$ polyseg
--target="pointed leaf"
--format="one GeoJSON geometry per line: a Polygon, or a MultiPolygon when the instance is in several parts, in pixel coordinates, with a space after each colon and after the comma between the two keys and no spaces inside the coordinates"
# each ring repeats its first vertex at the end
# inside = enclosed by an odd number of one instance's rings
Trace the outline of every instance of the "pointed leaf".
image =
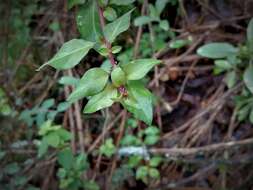
{"type": "Polygon", "coordinates": [[[112,83],[117,87],[118,87],[125,84],[126,82],[126,76],[124,72],[120,67],[116,67],[116,69],[115,67],[111,74],[112,83]]]}
{"type": "Polygon", "coordinates": [[[141,16],[137,17],[134,21],[134,25],[137,26],[141,26],[149,23],[155,20],[155,19],[152,18],[148,16],[141,16]]]}
{"type": "Polygon", "coordinates": [[[94,45],[94,43],[87,41],[79,39],[73,39],[63,44],[63,45],[57,53],[53,58],[43,65],[37,70],[39,70],[43,67],[47,65],[49,65],[55,68],[56,69],[69,69],[73,67],[78,64],[81,60],[88,52],[94,45]]]}
{"type": "Polygon", "coordinates": [[[110,4],[121,5],[127,5],[132,3],[136,0],[110,0],[110,4]]]}
{"type": "Polygon", "coordinates": [[[70,149],[71,148],[66,148],[64,149],[57,154],[57,158],[60,165],[64,168],[68,170],[71,169],[72,166],[74,162],[74,157],[70,149]]]}
{"type": "Polygon", "coordinates": [[[220,42],[222,43],[213,43],[207,44],[201,47],[197,50],[197,53],[201,56],[214,59],[221,58],[223,58],[236,54],[238,51],[239,50],[232,45],[228,43],[224,43],[220,42]]]}
{"type": "Polygon", "coordinates": [[[252,50],[253,50],[253,18],[252,18],[249,23],[247,29],[247,40],[252,50]]]}
{"type": "Polygon", "coordinates": [[[93,42],[97,42],[100,38],[102,35],[102,33],[100,25],[99,16],[96,1],[94,0],[90,0],[86,5],[81,7],[77,14],[77,20],[76,18],[78,28],[81,35],[83,39],[89,40],[93,42]]]}
{"type": "Polygon", "coordinates": [[[71,102],[73,102],[85,97],[90,96],[92,96],[102,91],[106,84],[109,76],[107,72],[100,68],[92,68],[86,72],[80,80],[78,84],[76,89],[71,93],[67,100],[71,102]]]}
{"type": "Polygon", "coordinates": [[[76,86],[78,83],[80,79],[70,76],[64,76],[60,78],[58,82],[59,84],[66,85],[71,85],[76,86]]]}
{"type": "Polygon", "coordinates": [[[245,71],[243,77],[244,82],[247,87],[251,92],[252,94],[253,92],[253,67],[251,64],[245,71]]]}
{"type": "Polygon", "coordinates": [[[155,6],[157,11],[158,11],[159,16],[160,15],[164,9],[166,5],[169,1],[170,0],[156,0],[155,6]]]}
{"type": "Polygon", "coordinates": [[[227,73],[226,74],[225,79],[226,85],[227,83],[228,88],[232,88],[236,83],[237,79],[237,76],[235,71],[231,71],[227,73]]]}
{"type": "Polygon", "coordinates": [[[152,95],[140,82],[136,81],[131,81],[127,86],[128,93],[128,97],[121,102],[126,109],[130,112],[133,113],[134,117],[143,121],[149,125],[152,123],[153,116],[152,99],[152,95]]]}
{"type": "Polygon", "coordinates": [[[138,80],[142,78],[156,65],[160,63],[161,63],[161,61],[156,59],[140,59],[132,61],[130,63],[126,64],[122,64],[122,70],[126,73],[128,81],[129,80],[138,80]]]}
{"type": "Polygon", "coordinates": [[[116,19],[117,18],[117,14],[115,10],[114,9],[110,7],[106,7],[105,11],[103,13],[104,17],[109,21],[112,21],[116,19]]]}
{"type": "Polygon", "coordinates": [[[117,19],[111,23],[107,24],[104,29],[104,33],[105,37],[109,42],[113,42],[116,37],[121,33],[125,31],[129,28],[130,24],[130,18],[131,12],[134,10],[131,10],[117,19]]]}
{"type": "Polygon", "coordinates": [[[117,98],[117,89],[111,85],[109,83],[106,88],[103,91],[96,95],[91,98],[86,105],[83,112],[86,113],[92,113],[104,108],[111,106],[114,102],[113,99],[117,98]]]}

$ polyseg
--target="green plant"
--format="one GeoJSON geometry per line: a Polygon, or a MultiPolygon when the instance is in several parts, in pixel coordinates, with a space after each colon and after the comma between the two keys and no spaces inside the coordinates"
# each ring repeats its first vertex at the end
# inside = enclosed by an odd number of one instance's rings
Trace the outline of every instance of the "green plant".
{"type": "Polygon", "coordinates": [[[89,164],[86,156],[83,152],[75,156],[72,152],[70,148],[70,144],[69,142],[72,137],[71,133],[66,130],[59,125],[53,125],[51,120],[47,121],[40,127],[39,134],[41,136],[41,140],[39,144],[38,151],[38,157],[41,157],[45,155],[50,147],[57,151],[57,161],[61,167],[58,170],[57,175],[60,180],[60,188],[63,189],[78,190],[79,188],[83,188],[89,190],[98,190],[99,188],[96,183],[90,180],[83,178],[83,173],[89,168],[89,164]]]}
{"type": "Polygon", "coordinates": [[[112,6],[125,5],[134,2],[132,1],[100,1],[87,1],[77,15],[77,21],[79,30],[83,39],[73,39],[63,45],[55,56],[41,67],[48,65],[60,70],[68,69],[72,68],[78,64],[92,48],[99,52],[102,56],[106,56],[110,59],[111,68],[109,71],[98,67],[89,69],[81,78],[75,89],[70,95],[67,100],[72,103],[85,97],[88,97],[88,102],[84,108],[83,112],[87,114],[95,112],[99,110],[110,106],[115,102],[119,102],[137,118],[151,125],[153,116],[152,105],[153,104],[152,95],[144,86],[140,80],[156,65],[162,62],[155,59],[141,59],[133,60],[128,63],[122,63],[116,64],[113,54],[120,52],[120,46],[112,46],[117,36],[128,29],[130,25],[130,16],[133,10],[131,10],[119,17],[114,13],[112,6]],[[104,15],[111,18],[107,20],[113,20],[110,24],[105,24],[104,15]]]}
{"type": "Polygon", "coordinates": [[[116,148],[113,143],[113,139],[111,138],[110,138],[105,141],[105,142],[102,146],[101,145],[99,151],[101,152],[99,153],[106,155],[104,156],[110,157],[116,152],[116,148]]]}
{"type": "Polygon", "coordinates": [[[235,98],[236,100],[236,106],[238,119],[241,121],[246,120],[244,119],[249,118],[250,122],[253,123],[253,108],[252,104],[253,82],[253,47],[253,19],[251,19],[248,25],[247,30],[247,36],[246,43],[237,47],[236,47],[231,44],[224,42],[213,43],[207,44],[201,47],[197,51],[197,53],[202,56],[215,60],[214,74],[218,74],[225,73],[224,81],[230,89],[235,86],[238,82],[243,81],[244,85],[242,89],[241,94],[235,98]]]}
{"type": "Polygon", "coordinates": [[[54,148],[62,148],[71,138],[71,133],[70,133],[59,125],[54,125],[53,126],[52,121],[48,120],[40,127],[39,134],[42,138],[41,142],[39,146],[38,156],[40,157],[44,155],[47,151],[49,146],[53,147],[54,148]]]}
{"type": "Polygon", "coordinates": [[[54,107],[55,103],[55,100],[51,98],[46,100],[45,100],[40,104],[35,106],[31,109],[29,109],[23,110],[19,116],[19,120],[20,119],[26,122],[28,126],[32,126],[35,122],[37,126],[41,126],[45,121],[50,120],[54,120],[57,114],[65,111],[70,105],[68,102],[62,102],[57,105],[55,109],[54,107]]]}
{"type": "MultiPolygon", "coordinates": [[[[132,169],[136,169],[135,175],[136,179],[139,179],[146,183],[147,183],[149,177],[157,179],[159,178],[159,172],[157,169],[162,160],[162,158],[157,156],[154,156],[150,159],[148,154],[144,152],[145,146],[154,145],[159,139],[160,129],[154,126],[150,126],[145,129],[138,132],[137,135],[131,135],[127,130],[126,133],[120,142],[121,146],[124,147],[124,152],[123,154],[122,150],[120,154],[126,155],[130,155],[128,159],[127,166],[132,169]]],[[[131,128],[130,129],[134,126],[136,125],[135,124],[132,119],[130,123],[131,128]]]]}
{"type": "Polygon", "coordinates": [[[169,24],[170,23],[166,20],[163,20],[160,18],[161,14],[165,7],[167,3],[173,3],[173,1],[167,0],[156,0],[155,5],[151,4],[148,5],[149,11],[149,15],[141,16],[137,17],[134,21],[135,26],[139,26],[151,23],[152,22],[158,23],[160,28],[166,31],[168,31],[170,27],[169,24]]]}

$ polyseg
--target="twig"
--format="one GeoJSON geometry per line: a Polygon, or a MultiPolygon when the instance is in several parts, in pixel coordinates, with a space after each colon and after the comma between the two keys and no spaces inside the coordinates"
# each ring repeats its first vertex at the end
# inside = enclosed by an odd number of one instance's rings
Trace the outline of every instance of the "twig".
{"type": "MultiPolygon", "coordinates": [[[[120,141],[122,138],[124,134],[125,125],[126,119],[126,113],[127,113],[124,109],[121,121],[119,128],[120,129],[115,145],[117,149],[118,149],[120,142],[120,141]]],[[[110,174],[108,178],[107,185],[108,183],[108,188],[109,186],[109,185],[111,182],[112,177],[113,173],[114,169],[115,171],[116,166],[116,162],[117,156],[115,155],[113,159],[111,169],[110,174]]]]}
{"type": "MultiPolygon", "coordinates": [[[[84,142],[83,131],[83,127],[82,120],[80,112],[81,112],[80,106],[78,101],[74,103],[74,111],[76,122],[77,130],[79,131],[77,131],[79,139],[80,150],[83,154],[85,151],[84,142]]],[[[73,74],[71,70],[68,70],[68,74],[69,76],[73,76],[73,74]]]]}
{"type": "Polygon", "coordinates": [[[107,126],[105,130],[102,131],[102,132],[97,138],[94,142],[95,143],[91,144],[87,152],[89,154],[97,145],[103,138],[106,133],[111,130],[115,123],[121,118],[124,113],[124,111],[121,111],[119,115],[117,115],[115,119],[107,126]]]}
{"type": "Polygon", "coordinates": [[[213,144],[205,146],[193,148],[155,148],[148,150],[153,154],[164,154],[173,156],[177,156],[179,155],[184,156],[193,155],[199,153],[211,152],[231,148],[238,146],[244,146],[248,145],[253,144],[253,138],[249,138],[247,139],[246,139],[238,141],[233,141],[221,143],[213,144]]]}
{"type": "MultiPolygon", "coordinates": [[[[142,30],[143,32],[142,26],[139,26],[138,28],[137,35],[135,40],[134,53],[134,59],[136,59],[138,57],[139,49],[140,42],[142,34],[142,30]]],[[[148,4],[147,0],[144,0],[141,10],[141,15],[145,15],[145,10],[147,6],[147,2],[148,4]]]]}
{"type": "MultiPolygon", "coordinates": [[[[104,37],[105,44],[107,48],[109,51],[108,57],[109,57],[110,62],[114,68],[116,65],[116,63],[114,57],[112,53],[111,43],[104,37]]],[[[105,28],[105,19],[104,17],[102,8],[98,5],[96,6],[98,6],[98,10],[99,14],[100,23],[102,30],[105,28]]]]}

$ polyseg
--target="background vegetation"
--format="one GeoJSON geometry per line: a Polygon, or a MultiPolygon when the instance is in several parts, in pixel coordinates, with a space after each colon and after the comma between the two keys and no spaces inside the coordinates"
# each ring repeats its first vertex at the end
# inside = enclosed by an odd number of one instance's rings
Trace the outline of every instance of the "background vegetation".
{"type": "Polygon", "coordinates": [[[137,189],[233,190],[253,189],[252,160],[253,129],[253,23],[253,0],[94,0],[4,0],[0,4],[1,19],[0,24],[0,147],[0,189],[9,190],[85,189],[89,190],[106,189],[137,189]]]}

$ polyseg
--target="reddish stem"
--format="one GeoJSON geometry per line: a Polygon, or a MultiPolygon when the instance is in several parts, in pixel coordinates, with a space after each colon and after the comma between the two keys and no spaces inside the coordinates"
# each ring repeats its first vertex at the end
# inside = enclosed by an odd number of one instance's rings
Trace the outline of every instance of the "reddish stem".
{"type": "MultiPolygon", "coordinates": [[[[104,42],[106,47],[109,51],[108,57],[109,57],[110,62],[114,68],[116,66],[116,62],[112,53],[111,43],[104,37],[104,42]]],[[[98,5],[98,6],[99,15],[100,23],[102,30],[105,28],[105,19],[103,13],[103,9],[98,5]]]]}

